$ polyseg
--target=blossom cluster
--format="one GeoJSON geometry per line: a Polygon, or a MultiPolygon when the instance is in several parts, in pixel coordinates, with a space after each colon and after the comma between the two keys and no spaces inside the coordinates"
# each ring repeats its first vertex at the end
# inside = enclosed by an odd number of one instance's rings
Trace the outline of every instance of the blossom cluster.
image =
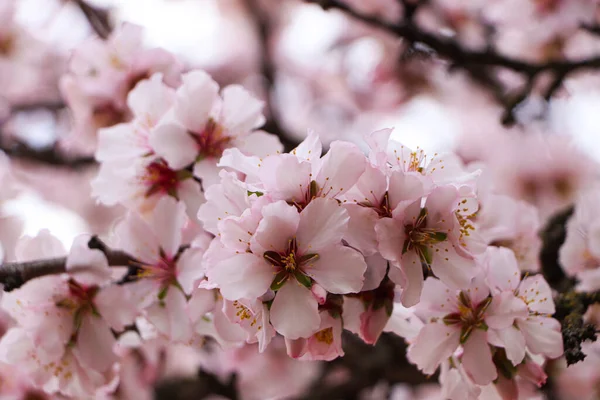
{"type": "MultiPolygon", "coordinates": [[[[164,367],[172,357],[170,369],[194,375],[197,365],[216,373],[237,372],[249,398],[260,398],[260,390],[274,391],[265,397],[287,397],[301,392],[316,373],[314,361],[329,361],[344,355],[342,332],[349,331],[368,344],[375,344],[385,330],[404,337],[408,344],[407,358],[427,376],[439,372],[442,396],[453,400],[482,398],[490,393],[508,400],[538,389],[546,382],[545,363],[563,355],[563,343],[550,286],[539,273],[539,205],[492,184],[486,164],[466,164],[456,155],[408,148],[395,139],[392,128],[365,134],[362,145],[339,140],[324,146],[318,134],[312,131],[295,149],[285,153],[278,137],[259,129],[265,122],[262,101],[238,84],[222,88],[203,70],[184,71],[168,52],[144,50],[136,27],[126,26],[106,41],[97,41],[76,53],[62,86],[83,137],[93,140],[100,169],[92,183],[92,196],[106,206],[120,205],[126,210],[105,242],[123,257],[115,260],[110,253],[90,246],[90,236],[79,237],[68,252],[47,232],[20,240],[15,257],[20,261],[66,257],[65,273],[35,278],[2,297],[1,305],[7,321],[0,345],[0,366],[13,365],[16,372],[9,389],[54,398],[153,398],[149,388],[167,375],[164,367]],[[224,350],[213,360],[184,354],[214,345],[224,350]],[[261,387],[256,365],[270,372],[271,380],[261,387]]],[[[594,193],[578,204],[560,257],[567,271],[595,291],[600,255],[594,193]]]]}

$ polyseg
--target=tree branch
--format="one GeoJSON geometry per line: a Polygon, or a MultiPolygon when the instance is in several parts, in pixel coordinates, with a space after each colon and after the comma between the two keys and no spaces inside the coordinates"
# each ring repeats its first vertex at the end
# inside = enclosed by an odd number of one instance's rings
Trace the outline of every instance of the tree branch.
{"type": "MultiPolygon", "coordinates": [[[[600,68],[600,56],[576,60],[556,60],[539,63],[525,61],[498,53],[491,45],[483,50],[471,50],[463,47],[459,42],[454,39],[441,36],[425,31],[412,22],[411,18],[406,18],[398,24],[387,22],[359,12],[339,0],[305,0],[305,2],[320,5],[324,10],[337,9],[356,19],[374,27],[384,30],[411,43],[422,43],[434,50],[438,55],[451,61],[452,68],[461,68],[467,72],[476,80],[481,81],[482,72],[480,67],[493,68],[503,68],[523,75],[527,80],[525,87],[528,91],[523,91],[516,95],[516,99],[525,99],[533,87],[533,80],[540,74],[544,72],[552,72],[555,78],[547,90],[545,97],[550,98],[560,87],[567,76],[575,71],[589,69],[600,68]],[[479,77],[474,74],[474,70],[479,77]]],[[[514,109],[519,102],[512,98],[500,102],[507,109],[502,121],[506,124],[514,123],[514,117],[506,115],[513,113],[514,109]]],[[[497,99],[502,99],[498,94],[498,88],[489,87],[495,94],[497,99]]]]}
{"type": "MultiPolygon", "coordinates": [[[[58,274],[66,272],[66,267],[67,257],[56,258],[23,262],[18,262],[4,263],[0,268],[0,283],[4,285],[4,291],[11,291],[20,287],[30,280],[48,275],[58,274]]],[[[93,236],[88,243],[89,249],[96,249],[102,251],[107,258],[109,266],[128,266],[137,261],[125,252],[109,249],[98,237],[93,236]]]]}
{"type": "Polygon", "coordinates": [[[62,167],[76,170],[82,168],[93,166],[97,164],[93,156],[66,156],[59,151],[57,145],[47,148],[37,149],[30,146],[21,140],[10,139],[10,144],[6,143],[6,139],[0,138],[0,150],[7,154],[10,158],[58,167],[62,167]]]}
{"type": "Polygon", "coordinates": [[[278,136],[284,146],[284,151],[288,152],[294,149],[300,142],[293,140],[291,135],[286,130],[279,119],[278,112],[272,100],[275,85],[276,73],[276,67],[273,61],[270,50],[270,40],[272,28],[268,14],[261,8],[259,1],[255,0],[247,0],[247,7],[248,14],[253,20],[257,30],[260,48],[260,69],[265,81],[266,105],[269,117],[262,129],[278,136]]]}
{"type": "Polygon", "coordinates": [[[92,28],[100,38],[105,39],[109,36],[113,29],[112,25],[110,21],[110,16],[109,11],[89,5],[85,0],[72,0],[81,10],[84,15],[92,28]]]}

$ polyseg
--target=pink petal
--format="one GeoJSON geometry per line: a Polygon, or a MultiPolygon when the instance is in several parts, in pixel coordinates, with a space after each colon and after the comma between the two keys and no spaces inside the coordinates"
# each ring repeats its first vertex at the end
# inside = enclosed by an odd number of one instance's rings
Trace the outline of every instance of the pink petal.
{"type": "Polygon", "coordinates": [[[424,283],[420,302],[417,309],[424,314],[428,318],[441,318],[457,309],[458,305],[457,300],[457,292],[448,288],[442,281],[433,277],[428,277],[424,283]]]}
{"type": "Polygon", "coordinates": [[[162,80],[162,74],[158,73],[152,76],[151,79],[140,82],[136,85],[134,89],[129,92],[127,100],[128,106],[138,118],[142,119],[148,127],[154,126],[158,121],[173,105],[175,98],[175,94],[174,90],[165,85],[162,80]]]}
{"type": "Polygon", "coordinates": [[[300,161],[298,158],[288,154],[283,154],[276,156],[272,156],[263,160],[259,171],[260,179],[264,184],[266,190],[276,199],[281,199],[293,202],[303,203],[311,181],[311,163],[300,161]]]}
{"type": "Polygon", "coordinates": [[[428,196],[425,205],[430,215],[447,215],[452,213],[458,206],[459,193],[456,187],[452,185],[447,185],[443,186],[439,186],[432,191],[428,196]]]}
{"type": "Polygon", "coordinates": [[[527,346],[530,351],[535,354],[542,354],[549,358],[559,358],[563,353],[563,342],[560,328],[560,324],[556,319],[540,316],[531,316],[524,320],[522,319],[517,321],[518,326],[526,340],[527,346]]]}
{"type": "Polygon", "coordinates": [[[193,163],[199,153],[198,145],[186,128],[176,123],[170,122],[161,124],[152,130],[149,136],[149,142],[156,154],[165,159],[170,168],[176,170],[184,168],[193,163]]]}
{"type": "Polygon", "coordinates": [[[284,149],[278,136],[262,131],[255,131],[246,136],[237,147],[245,153],[258,156],[259,157],[265,157],[269,155],[282,153],[284,149]]]}
{"type": "Polygon", "coordinates": [[[377,239],[375,230],[375,226],[380,217],[375,210],[355,204],[348,204],[344,206],[349,216],[348,229],[344,237],[350,246],[356,248],[366,255],[370,255],[377,252],[377,239]]]}
{"type": "Polygon", "coordinates": [[[353,293],[359,292],[363,284],[365,271],[367,267],[363,255],[357,251],[342,245],[337,245],[320,251],[317,260],[303,267],[303,271],[309,276],[313,278],[317,283],[330,293],[340,294],[353,293]]]}
{"type": "Polygon", "coordinates": [[[424,326],[415,340],[408,350],[407,355],[408,360],[413,363],[427,375],[433,374],[440,364],[454,353],[459,344],[460,334],[460,330],[454,327],[436,323],[431,323],[424,326]]]}
{"type": "Polygon", "coordinates": [[[99,250],[89,248],[88,246],[91,236],[87,235],[79,235],[74,241],[66,261],[66,271],[70,273],[79,282],[88,285],[96,284],[101,285],[111,280],[112,273],[105,255],[99,250]]]}
{"type": "Polygon", "coordinates": [[[218,159],[210,158],[206,158],[194,164],[193,173],[194,176],[199,178],[202,180],[202,184],[205,191],[213,185],[219,184],[221,181],[220,174],[221,168],[216,165],[218,159]]]}
{"type": "Polygon", "coordinates": [[[505,348],[507,357],[515,367],[522,362],[526,353],[526,344],[525,339],[520,331],[512,325],[506,328],[497,330],[493,329],[488,330],[488,342],[492,345],[505,348]]]}
{"type": "Polygon", "coordinates": [[[252,246],[253,252],[275,251],[280,252],[285,251],[288,247],[289,241],[295,237],[301,218],[295,206],[288,205],[285,201],[280,201],[269,204],[262,209],[263,218],[260,222],[253,238],[259,246],[252,246]]]}
{"type": "Polygon", "coordinates": [[[208,313],[214,310],[217,303],[217,299],[218,293],[216,290],[209,290],[201,288],[197,288],[197,289],[193,291],[192,295],[187,304],[188,314],[192,322],[196,322],[197,321],[208,313]]]}
{"type": "Polygon", "coordinates": [[[527,305],[519,298],[515,297],[513,292],[502,292],[494,297],[486,313],[485,320],[489,327],[496,329],[503,329],[513,325],[516,318],[526,318],[529,313],[527,309],[527,305]]]}
{"type": "Polygon", "coordinates": [[[393,211],[400,202],[409,201],[414,202],[426,194],[422,180],[417,176],[412,174],[408,174],[402,171],[394,171],[389,179],[389,188],[388,190],[390,206],[393,211]]]}
{"type": "Polygon", "coordinates": [[[316,198],[309,203],[307,207],[302,210],[296,238],[297,238],[298,250],[300,254],[317,253],[329,246],[340,243],[347,229],[349,218],[347,211],[334,199],[316,198]]]}
{"type": "Polygon", "coordinates": [[[148,148],[145,144],[146,139],[146,135],[136,131],[135,127],[131,124],[118,124],[111,127],[98,130],[98,144],[95,156],[96,160],[103,162],[118,160],[128,161],[141,156],[148,152],[148,148]]]}
{"type": "Polygon", "coordinates": [[[545,280],[542,275],[527,276],[520,284],[518,293],[520,297],[525,297],[528,307],[531,311],[543,314],[554,314],[555,310],[551,288],[545,280]]]}
{"type": "Polygon", "coordinates": [[[223,101],[221,115],[222,115],[221,122],[226,128],[230,136],[237,136],[248,133],[252,129],[257,128],[264,124],[265,119],[262,113],[264,103],[256,98],[240,85],[231,85],[224,88],[222,92],[223,101]]]}
{"type": "Polygon", "coordinates": [[[424,280],[423,270],[420,258],[414,251],[409,251],[403,255],[401,261],[401,268],[406,277],[406,287],[404,287],[401,296],[402,304],[406,307],[410,307],[415,305],[420,301],[424,280]]]}
{"type": "Polygon", "coordinates": [[[160,246],[164,251],[168,257],[172,257],[176,255],[179,249],[181,243],[182,231],[184,225],[186,221],[185,206],[182,202],[179,202],[170,196],[164,196],[158,202],[155,208],[150,221],[151,230],[156,234],[160,246]]]}
{"type": "Polygon", "coordinates": [[[288,280],[277,293],[273,301],[270,312],[271,322],[276,331],[289,339],[307,338],[317,331],[320,325],[320,319],[318,309],[318,304],[310,290],[293,280],[288,280]]]}
{"type": "Polygon", "coordinates": [[[479,269],[475,260],[462,257],[458,254],[455,247],[449,242],[445,241],[434,246],[433,257],[431,268],[434,274],[447,285],[452,288],[459,289],[468,287],[473,277],[478,273],[479,269]]]}
{"type": "Polygon", "coordinates": [[[314,132],[309,130],[307,137],[294,149],[290,153],[302,160],[309,160],[307,161],[318,159],[321,157],[322,151],[322,146],[319,135],[314,132]]]}
{"type": "Polygon", "coordinates": [[[166,296],[163,301],[164,305],[157,302],[146,310],[148,320],[156,327],[158,331],[167,336],[170,340],[184,342],[188,341],[192,334],[192,329],[190,317],[187,313],[187,302],[183,293],[175,286],[171,286],[168,290],[166,296]]]}
{"type": "Polygon", "coordinates": [[[98,311],[111,327],[117,331],[122,331],[125,326],[132,324],[139,313],[138,306],[134,301],[127,285],[109,285],[101,289],[94,298],[94,303],[98,311]]]}
{"type": "Polygon", "coordinates": [[[203,130],[216,101],[218,98],[218,85],[206,72],[199,70],[195,70],[182,76],[183,83],[177,92],[177,100],[174,110],[177,117],[183,124],[188,129],[199,134],[203,130]]]}
{"type": "Polygon", "coordinates": [[[264,294],[269,288],[274,277],[274,267],[258,256],[248,253],[242,253],[233,256],[218,263],[207,271],[207,275],[210,281],[216,283],[219,287],[223,296],[229,300],[236,300],[242,298],[247,298],[252,299],[257,298],[264,294]]]}
{"type": "Polygon", "coordinates": [[[396,218],[382,218],[375,224],[375,231],[379,245],[378,247],[379,251],[384,258],[390,261],[400,262],[402,258],[402,250],[406,237],[404,232],[404,228],[396,218]]]}
{"type": "Polygon", "coordinates": [[[95,316],[90,313],[88,313],[83,317],[77,338],[77,345],[78,355],[82,363],[88,367],[96,370],[100,372],[105,372],[117,361],[117,357],[113,352],[113,347],[116,342],[114,335],[104,320],[100,317],[95,316]]]}
{"type": "Polygon", "coordinates": [[[184,251],[179,258],[176,265],[176,275],[178,283],[179,283],[184,291],[187,295],[191,294],[196,286],[196,282],[204,276],[204,269],[202,265],[203,251],[193,247],[184,251]]]}
{"type": "Polygon", "coordinates": [[[336,141],[330,144],[330,148],[326,155],[323,157],[321,167],[315,179],[321,192],[321,196],[333,197],[337,196],[345,192],[355,185],[365,169],[366,159],[364,155],[357,146],[348,142],[336,141]]]}
{"type": "Polygon", "coordinates": [[[503,291],[513,291],[519,286],[520,278],[520,272],[516,258],[512,250],[502,247],[497,247],[489,246],[485,254],[485,260],[484,262],[487,268],[487,277],[489,285],[493,289],[503,291]]]}
{"type": "Polygon", "coordinates": [[[464,351],[462,358],[462,364],[470,378],[477,384],[482,385],[487,385],[497,378],[498,374],[495,366],[492,361],[492,357],[491,350],[486,338],[486,332],[479,330],[474,330],[469,336],[467,340],[463,345],[464,351]]]}
{"type": "Polygon", "coordinates": [[[137,214],[133,212],[129,212],[124,219],[119,223],[115,229],[115,234],[117,238],[117,243],[120,248],[134,257],[139,260],[149,264],[153,264],[159,260],[159,252],[160,244],[154,233],[145,221],[137,214]]]}
{"type": "Polygon", "coordinates": [[[363,285],[361,291],[375,290],[378,287],[385,276],[387,269],[388,264],[387,260],[383,259],[379,254],[375,254],[371,256],[365,257],[367,268],[365,272],[363,285]]]}

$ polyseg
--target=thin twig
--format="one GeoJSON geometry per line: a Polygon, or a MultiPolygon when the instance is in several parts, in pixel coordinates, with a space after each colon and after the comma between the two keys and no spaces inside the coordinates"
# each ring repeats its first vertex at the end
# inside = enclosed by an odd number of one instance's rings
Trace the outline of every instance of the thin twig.
{"type": "Polygon", "coordinates": [[[110,19],[109,11],[89,5],[85,0],[73,0],[75,4],[79,7],[89,23],[92,28],[100,38],[105,39],[109,36],[113,29],[110,19]]]}
{"type": "Polygon", "coordinates": [[[293,139],[283,126],[279,118],[278,111],[274,105],[272,98],[274,94],[274,90],[276,77],[276,67],[271,55],[270,46],[271,34],[272,28],[270,18],[262,8],[259,1],[253,0],[247,0],[247,7],[248,13],[253,20],[256,26],[260,47],[260,69],[265,81],[266,105],[269,117],[262,129],[278,136],[284,146],[286,152],[293,150],[299,143],[293,139]]]}
{"type": "MultiPolygon", "coordinates": [[[[21,262],[4,263],[0,268],[0,283],[3,284],[5,291],[10,291],[18,288],[30,280],[49,275],[58,274],[66,272],[67,257],[59,257],[50,259],[21,262]]],[[[98,237],[93,236],[88,243],[89,249],[96,249],[102,251],[107,259],[109,266],[127,266],[137,261],[133,257],[122,251],[109,249],[98,237]]]]}

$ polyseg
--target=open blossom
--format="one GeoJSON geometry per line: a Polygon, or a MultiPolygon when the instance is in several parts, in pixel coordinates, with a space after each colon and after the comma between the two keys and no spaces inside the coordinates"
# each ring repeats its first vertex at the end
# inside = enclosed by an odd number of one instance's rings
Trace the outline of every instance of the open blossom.
{"type": "Polygon", "coordinates": [[[490,306],[490,312],[496,315],[486,320],[490,329],[488,336],[493,345],[505,348],[508,359],[515,365],[519,364],[524,358],[527,350],[533,354],[540,354],[548,358],[556,358],[563,354],[563,345],[559,322],[551,317],[555,310],[551,289],[548,284],[541,275],[529,276],[521,280],[517,262],[513,252],[505,248],[491,248],[487,250],[486,256],[487,268],[487,280],[494,298],[490,306]]]}
{"type": "MultiPolygon", "coordinates": [[[[120,332],[136,313],[127,303],[127,292],[120,286],[105,286],[111,275],[107,261],[100,251],[87,248],[88,237],[80,237],[76,241],[67,259],[67,274],[45,277],[28,282],[21,288],[3,297],[2,305],[17,322],[18,326],[10,329],[0,342],[0,353],[4,362],[19,365],[28,370],[38,385],[54,385],[63,394],[84,398],[90,396],[101,387],[110,383],[114,376],[113,367],[118,357],[112,352],[116,340],[110,328],[120,332]],[[115,304],[120,304],[120,308],[114,308],[115,304]]],[[[60,242],[45,233],[35,238],[28,239],[20,249],[32,255],[43,253],[47,256],[56,255],[60,250],[60,242]]]]}
{"type": "Polygon", "coordinates": [[[209,281],[217,285],[225,298],[232,301],[244,298],[257,298],[264,295],[269,289],[276,291],[270,309],[270,319],[275,330],[291,340],[310,336],[318,330],[320,323],[317,300],[310,289],[316,283],[330,293],[342,294],[360,291],[366,264],[361,254],[351,248],[343,246],[341,242],[348,220],[347,212],[334,200],[318,198],[314,200],[300,212],[297,208],[281,200],[262,207],[262,218],[251,238],[247,238],[246,231],[236,227],[235,220],[229,219],[222,222],[231,222],[229,230],[221,234],[243,235],[238,241],[249,243],[249,252],[238,252],[213,265],[206,266],[209,281]]]}
{"type": "Polygon", "coordinates": [[[75,135],[73,139],[85,148],[92,150],[96,147],[96,130],[108,127],[131,120],[132,112],[127,103],[127,94],[142,80],[147,79],[155,73],[160,72],[165,83],[173,87],[178,85],[181,67],[170,53],[161,49],[145,49],[142,44],[142,28],[131,24],[124,24],[111,35],[106,41],[96,38],[80,46],[75,52],[70,64],[70,72],[61,79],[61,88],[73,114],[75,122],[75,135]]]}
{"type": "Polygon", "coordinates": [[[437,187],[429,194],[423,205],[421,199],[407,205],[395,209],[392,218],[384,218],[378,221],[375,228],[379,244],[379,250],[384,258],[392,262],[393,267],[400,268],[402,275],[400,284],[403,288],[402,299],[403,305],[410,306],[417,304],[421,295],[424,277],[422,264],[428,266],[436,276],[446,284],[454,288],[465,288],[478,271],[473,254],[481,252],[481,244],[468,217],[464,217],[463,210],[468,214],[477,211],[462,207],[470,203],[460,195],[459,189],[451,185],[437,187]]]}
{"type": "Polygon", "coordinates": [[[258,191],[267,195],[274,200],[284,200],[294,205],[300,210],[307,206],[314,198],[330,198],[342,200],[344,195],[357,181],[365,169],[366,158],[355,144],[339,141],[331,143],[329,151],[321,158],[322,146],[321,141],[315,133],[311,132],[303,142],[288,154],[275,154],[260,159],[256,157],[244,157],[230,152],[221,160],[220,165],[227,166],[247,175],[245,181],[249,190],[258,191]]]}
{"type": "Polygon", "coordinates": [[[191,247],[182,249],[182,230],[186,222],[185,205],[169,197],[164,197],[159,201],[154,212],[149,220],[143,220],[137,213],[130,212],[126,217],[115,229],[118,246],[136,259],[135,265],[137,281],[126,286],[137,306],[160,333],[175,341],[188,341],[192,334],[191,322],[187,310],[187,295],[191,294],[197,281],[205,275],[201,266],[202,249],[191,247]]]}
{"type": "Polygon", "coordinates": [[[183,84],[177,91],[175,103],[172,111],[166,119],[151,133],[150,142],[157,153],[164,158],[169,166],[175,170],[194,164],[194,175],[201,179],[206,186],[218,182],[218,170],[216,165],[224,150],[231,147],[239,148],[243,152],[260,155],[282,151],[281,145],[276,137],[261,131],[252,131],[266,122],[262,112],[263,104],[241,86],[233,85],[224,88],[219,96],[219,86],[206,72],[198,70],[182,75],[183,84]]]}
{"type": "Polygon", "coordinates": [[[509,249],[491,247],[486,254],[486,272],[478,275],[470,285],[459,291],[454,291],[432,277],[426,280],[422,302],[417,307],[418,313],[428,321],[409,348],[407,357],[426,373],[431,374],[446,359],[455,355],[460,362],[470,380],[479,385],[487,385],[496,379],[500,373],[509,378],[513,378],[520,367],[525,378],[536,371],[527,368],[530,359],[528,354],[540,355],[549,358],[558,358],[563,352],[560,324],[550,316],[554,311],[550,288],[541,276],[527,277],[521,281],[516,259],[509,249]]]}
{"type": "Polygon", "coordinates": [[[128,104],[134,115],[132,122],[119,124],[99,131],[96,158],[101,164],[98,175],[92,182],[92,194],[106,205],[114,205],[119,203],[145,214],[151,213],[158,201],[166,195],[182,200],[186,205],[189,216],[194,216],[203,200],[200,185],[194,181],[191,172],[184,170],[175,170],[169,167],[167,163],[155,153],[149,142],[149,134],[173,105],[175,92],[161,82],[161,74],[156,74],[149,80],[142,81],[128,94],[128,104]]]}

